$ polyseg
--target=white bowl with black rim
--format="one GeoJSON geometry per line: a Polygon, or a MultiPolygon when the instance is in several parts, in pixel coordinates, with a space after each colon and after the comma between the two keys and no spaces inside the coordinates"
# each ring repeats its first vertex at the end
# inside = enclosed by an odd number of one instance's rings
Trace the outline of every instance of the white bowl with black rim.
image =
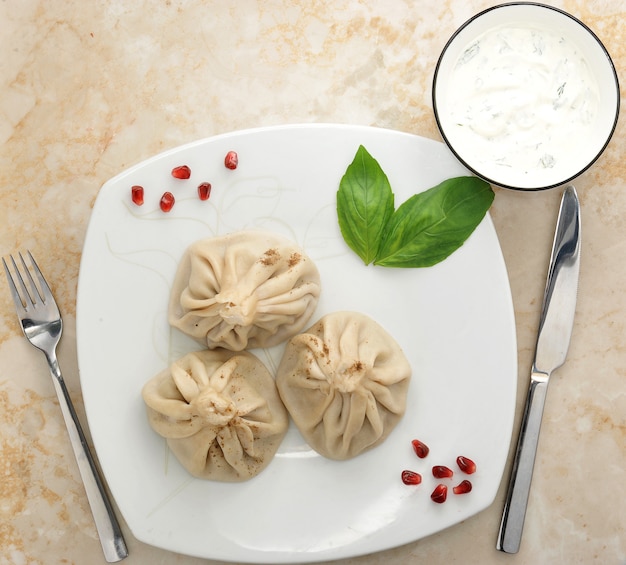
{"type": "Polygon", "coordinates": [[[611,139],[618,120],[620,101],[618,77],[609,53],[595,33],[584,23],[560,9],[538,3],[517,2],[498,5],[480,12],[462,25],[447,42],[436,65],[432,91],[433,107],[438,127],[445,142],[462,164],[475,174],[494,185],[519,190],[542,190],[566,184],[588,169],[600,156],[611,139]]]}

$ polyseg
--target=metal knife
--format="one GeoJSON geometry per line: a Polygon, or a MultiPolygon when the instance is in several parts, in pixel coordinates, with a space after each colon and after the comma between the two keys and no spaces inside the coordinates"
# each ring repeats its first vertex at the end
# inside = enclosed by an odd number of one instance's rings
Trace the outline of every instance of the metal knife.
{"type": "Polygon", "coordinates": [[[517,553],[520,546],[544,406],[550,374],[565,362],[573,326],[576,304],[580,262],[581,223],[579,201],[575,188],[570,185],[565,188],[561,201],[547,278],[529,387],[502,517],[496,548],[506,553],[517,553]]]}

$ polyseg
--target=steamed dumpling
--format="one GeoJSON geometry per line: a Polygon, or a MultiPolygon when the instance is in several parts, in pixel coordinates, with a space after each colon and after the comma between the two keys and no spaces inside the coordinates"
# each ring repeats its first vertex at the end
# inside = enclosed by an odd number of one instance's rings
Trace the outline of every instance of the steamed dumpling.
{"type": "Polygon", "coordinates": [[[273,378],[260,360],[248,352],[233,352],[221,349],[190,353],[178,360],[145,384],[142,393],[151,427],[167,440],[168,446],[183,466],[193,475],[199,478],[233,482],[247,480],[261,472],[272,460],[287,430],[288,414],[278,395],[273,378]]]}
{"type": "Polygon", "coordinates": [[[328,458],[341,460],[351,458],[381,443],[389,434],[403,416],[411,373],[410,365],[398,344],[380,325],[366,315],[356,312],[336,312],[325,316],[305,332],[290,339],[277,371],[276,382],[280,395],[295,424],[311,447],[328,458]]]}
{"type": "Polygon", "coordinates": [[[252,348],[277,345],[303,329],[316,308],[320,291],[320,277],[316,266],[301,248],[284,237],[265,231],[242,231],[223,236],[205,239],[193,243],[186,251],[179,265],[170,295],[169,323],[210,348],[221,347],[236,351],[252,348]]]}

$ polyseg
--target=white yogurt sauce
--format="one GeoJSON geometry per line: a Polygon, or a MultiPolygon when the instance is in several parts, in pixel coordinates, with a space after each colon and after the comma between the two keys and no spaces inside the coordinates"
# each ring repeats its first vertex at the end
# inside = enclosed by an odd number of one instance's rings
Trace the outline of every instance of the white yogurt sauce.
{"type": "Polygon", "coordinates": [[[487,31],[463,50],[454,67],[448,86],[448,101],[452,134],[468,152],[462,158],[486,176],[496,180],[502,176],[503,168],[512,168],[519,174],[535,174],[542,169],[552,169],[572,160],[591,134],[599,106],[599,87],[587,62],[574,43],[554,30],[529,27],[502,26],[487,31]]]}

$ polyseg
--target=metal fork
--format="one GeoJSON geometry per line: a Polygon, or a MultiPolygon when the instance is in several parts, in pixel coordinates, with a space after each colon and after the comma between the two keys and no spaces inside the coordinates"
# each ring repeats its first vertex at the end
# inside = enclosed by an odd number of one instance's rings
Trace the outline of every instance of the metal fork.
{"type": "Polygon", "coordinates": [[[60,313],[49,286],[31,254],[27,252],[34,273],[38,281],[37,285],[21,253],[18,253],[22,272],[11,255],[10,259],[15,275],[14,279],[3,257],[2,261],[23,332],[32,345],[41,350],[45,354],[75,455],[99,536],[106,561],[111,563],[120,561],[129,554],[119,525],[92,456],[60,370],[56,354],[56,348],[62,333],[62,321],[60,313]]]}

